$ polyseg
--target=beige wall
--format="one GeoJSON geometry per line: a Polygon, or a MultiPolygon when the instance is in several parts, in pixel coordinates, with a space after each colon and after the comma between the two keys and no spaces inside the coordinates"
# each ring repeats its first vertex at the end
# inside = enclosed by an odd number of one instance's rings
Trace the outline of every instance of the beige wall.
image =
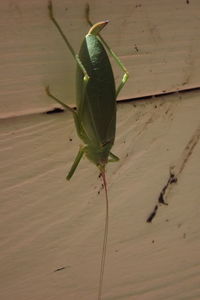
{"type": "MultiPolygon", "coordinates": [[[[121,1],[89,1],[91,9],[91,17],[94,22],[104,19],[109,19],[110,23],[103,34],[109,44],[121,58],[130,73],[130,78],[125,89],[119,94],[119,99],[139,97],[196,87],[200,85],[200,64],[199,51],[200,47],[199,32],[200,21],[199,16],[200,4],[199,0],[188,1],[161,0],[147,0],[139,1],[131,0],[121,1]]],[[[75,64],[69,52],[48,17],[47,6],[47,1],[36,0],[32,1],[0,1],[0,16],[1,20],[0,37],[0,62],[1,66],[0,83],[0,117],[32,113],[46,110],[56,105],[46,95],[44,91],[45,85],[49,84],[57,96],[70,104],[75,104],[74,79],[75,64]]],[[[88,29],[84,16],[85,2],[81,0],[54,1],[55,13],[56,17],[75,49],[78,50],[81,41],[88,29]]],[[[118,68],[114,65],[117,82],[122,78],[118,68]]]]}

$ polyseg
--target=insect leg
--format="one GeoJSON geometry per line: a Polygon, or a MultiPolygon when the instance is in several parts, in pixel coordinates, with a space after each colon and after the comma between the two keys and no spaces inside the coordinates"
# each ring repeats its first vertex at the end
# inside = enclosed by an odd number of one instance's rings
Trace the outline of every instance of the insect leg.
{"type": "Polygon", "coordinates": [[[85,16],[87,23],[91,26],[93,26],[93,24],[90,19],[90,8],[88,2],[86,5],[85,12],[85,16]]]}
{"type": "Polygon", "coordinates": [[[88,75],[86,70],[78,56],[75,52],[68,40],[61,28],[57,21],[56,20],[53,13],[53,6],[51,1],[50,0],[48,4],[49,16],[51,20],[54,24],[62,37],[64,40],[69,50],[73,56],[79,66],[83,72],[84,74],[84,82],[86,82],[86,85],[89,79],[89,75],[88,75]]]}
{"type": "Polygon", "coordinates": [[[53,95],[51,93],[48,86],[46,89],[47,95],[53,99],[72,113],[73,113],[74,120],[76,127],[77,132],[79,137],[84,141],[89,141],[89,139],[83,128],[81,123],[80,120],[79,116],[75,110],[63,102],[53,95]]]}
{"type": "Polygon", "coordinates": [[[47,95],[57,102],[68,110],[74,114],[75,113],[74,109],[69,106],[60,100],[52,94],[51,93],[49,89],[49,85],[48,87],[47,85],[46,90],[47,95]]]}
{"type": "Polygon", "coordinates": [[[86,148],[82,146],[81,145],[78,153],[72,166],[66,178],[68,180],[70,180],[74,173],[84,153],[85,149],[86,148]]]}
{"type": "Polygon", "coordinates": [[[113,58],[118,65],[124,73],[120,84],[119,85],[116,91],[116,97],[117,97],[119,93],[125,84],[129,77],[129,74],[127,70],[123,64],[120,59],[115,53],[108,45],[103,38],[99,35],[99,39],[100,39],[102,43],[108,51],[109,53],[113,58]]]}
{"type": "MultiPolygon", "coordinates": [[[[46,91],[48,95],[49,96],[64,107],[68,109],[69,111],[73,113],[73,115],[77,131],[78,134],[81,139],[85,140],[87,139],[87,135],[85,133],[83,129],[80,121],[78,115],[75,110],[64,103],[57,98],[53,95],[50,93],[49,88],[48,86],[46,89],[46,91]]],[[[70,180],[74,173],[84,153],[85,149],[86,148],[81,146],[79,151],[71,168],[66,178],[68,180],[70,180]]]]}
{"type": "Polygon", "coordinates": [[[110,158],[108,161],[109,162],[114,162],[119,161],[119,158],[117,156],[110,152],[109,154],[110,158]]]}
{"type": "MultiPolygon", "coordinates": [[[[118,56],[115,53],[108,45],[105,40],[104,40],[100,34],[98,34],[98,36],[100,40],[109,53],[114,59],[115,61],[124,73],[123,77],[122,78],[121,82],[118,87],[116,91],[116,97],[117,97],[121,89],[122,89],[129,77],[129,76],[128,72],[118,56]]],[[[92,26],[93,25],[90,19],[90,9],[89,4],[86,5],[85,16],[87,21],[90,26],[92,26]]]]}

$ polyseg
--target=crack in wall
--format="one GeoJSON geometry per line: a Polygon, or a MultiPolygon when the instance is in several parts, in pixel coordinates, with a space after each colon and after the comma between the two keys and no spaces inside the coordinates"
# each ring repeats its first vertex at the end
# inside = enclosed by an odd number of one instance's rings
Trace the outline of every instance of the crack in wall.
{"type": "Polygon", "coordinates": [[[165,184],[160,193],[158,198],[157,203],[145,222],[151,223],[155,216],[156,216],[158,209],[160,205],[168,205],[167,201],[166,203],[167,196],[171,190],[173,185],[178,182],[178,177],[180,176],[184,169],[198,142],[199,142],[200,136],[200,124],[194,132],[189,141],[185,147],[180,158],[175,165],[170,168],[170,174],[166,184],[165,184]]]}

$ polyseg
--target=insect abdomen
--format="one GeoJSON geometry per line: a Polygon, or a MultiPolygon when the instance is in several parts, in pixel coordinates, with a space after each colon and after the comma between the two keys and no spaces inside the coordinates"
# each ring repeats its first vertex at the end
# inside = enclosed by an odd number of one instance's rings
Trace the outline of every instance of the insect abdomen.
{"type": "Polygon", "coordinates": [[[82,44],[79,54],[80,59],[84,66],[90,78],[84,92],[83,83],[83,74],[79,67],[77,69],[77,103],[78,111],[81,115],[82,124],[87,134],[95,144],[105,144],[109,142],[113,143],[115,135],[116,111],[116,94],[114,78],[112,68],[107,54],[102,44],[95,35],[87,35],[82,44]],[[81,111],[78,110],[82,107],[81,111]]]}

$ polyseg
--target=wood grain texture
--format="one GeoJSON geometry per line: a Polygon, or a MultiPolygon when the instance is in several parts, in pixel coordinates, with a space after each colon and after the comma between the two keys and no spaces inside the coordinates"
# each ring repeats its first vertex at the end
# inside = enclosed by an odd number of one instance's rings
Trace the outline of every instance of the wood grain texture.
{"type": "MultiPolygon", "coordinates": [[[[94,22],[100,20],[109,19],[110,23],[104,32],[103,35],[113,49],[120,57],[129,70],[130,78],[126,87],[119,95],[119,99],[125,99],[157,94],[197,87],[200,85],[200,61],[199,50],[200,46],[199,33],[200,21],[199,16],[200,4],[199,0],[186,1],[172,0],[148,0],[102,1],[93,0],[89,1],[91,12],[91,18],[94,22]]],[[[38,0],[26,1],[0,1],[0,17],[1,21],[0,34],[0,62],[1,66],[0,83],[0,118],[45,111],[56,106],[46,95],[44,91],[45,86],[49,84],[57,96],[70,104],[75,105],[74,77],[75,73],[75,64],[68,50],[48,18],[47,1],[38,0]]],[[[61,0],[54,1],[55,15],[75,49],[78,50],[83,37],[88,30],[84,16],[85,2],[81,0],[61,0]]],[[[113,64],[116,74],[116,80],[120,81],[121,75],[118,68],[113,64]]]]}
{"type": "MultiPolygon", "coordinates": [[[[69,113],[51,114],[41,114],[1,120],[0,133],[1,149],[0,153],[1,167],[0,194],[0,283],[1,299],[12,300],[36,300],[75,299],[92,300],[96,299],[98,283],[105,211],[105,201],[97,169],[85,159],[81,162],[71,182],[65,182],[65,177],[78,150],[80,142],[76,136],[73,121],[69,113]]],[[[178,181],[168,195],[168,206],[161,206],[152,224],[146,224],[146,218],[157,201],[159,194],[169,175],[170,167],[181,161],[187,145],[199,128],[200,103],[198,91],[189,93],[182,93],[130,103],[119,103],[118,108],[117,138],[113,151],[121,158],[118,163],[108,164],[107,171],[110,206],[110,224],[107,261],[105,271],[105,282],[102,299],[145,300],[180,299],[200,299],[199,276],[200,269],[199,260],[200,217],[199,204],[200,191],[199,184],[200,170],[199,166],[200,146],[197,141],[179,176],[178,181]]]]}

